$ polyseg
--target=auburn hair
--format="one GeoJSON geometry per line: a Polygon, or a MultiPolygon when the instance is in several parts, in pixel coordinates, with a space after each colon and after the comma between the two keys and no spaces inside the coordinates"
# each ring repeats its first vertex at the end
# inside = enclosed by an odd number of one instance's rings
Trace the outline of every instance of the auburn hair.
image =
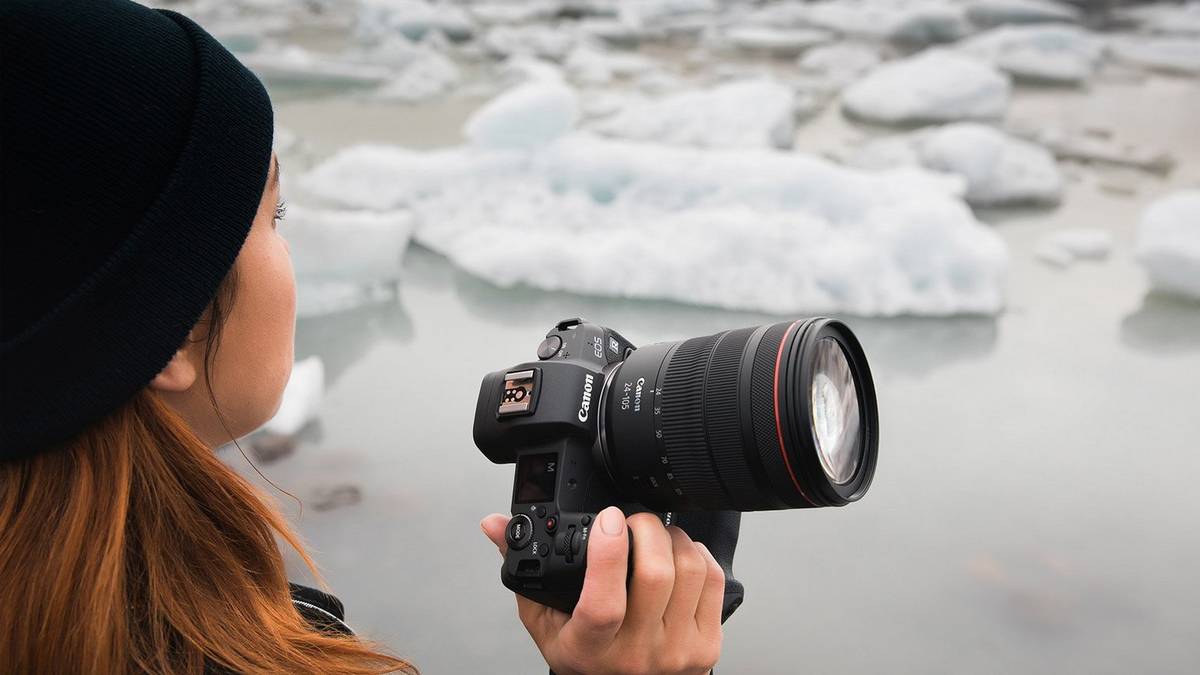
{"type": "MultiPolygon", "coordinates": [[[[256,488],[225,464],[166,403],[148,388],[68,442],[25,459],[0,463],[0,671],[8,673],[200,673],[208,669],[245,673],[415,673],[417,668],[355,637],[321,632],[309,625],[293,605],[278,538],[295,549],[315,574],[315,565],[279,511],[256,488]]],[[[220,298],[232,294],[232,273],[207,312],[206,363],[212,364],[222,318],[220,298]]]]}

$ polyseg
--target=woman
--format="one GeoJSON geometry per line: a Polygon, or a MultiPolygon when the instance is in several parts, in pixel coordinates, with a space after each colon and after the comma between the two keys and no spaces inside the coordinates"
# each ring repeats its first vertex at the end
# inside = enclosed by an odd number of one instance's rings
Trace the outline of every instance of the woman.
{"type": "MultiPolygon", "coordinates": [[[[415,671],[413,666],[350,633],[336,599],[317,590],[288,585],[277,539],[296,549],[312,568],[296,535],[267,499],[215,457],[212,449],[248,433],[270,418],[278,406],[293,360],[295,290],[289,254],[280,227],[279,168],[271,152],[272,110],[263,86],[206,32],[178,13],[148,9],[125,0],[5,0],[0,6],[3,222],[3,424],[0,441],[0,671],[16,673],[373,672],[415,671]]],[[[588,575],[577,610],[570,616],[517,597],[520,618],[553,670],[565,673],[706,673],[719,657],[723,573],[707,549],[644,513],[628,518],[612,506],[600,514],[588,551],[588,575]],[[637,541],[634,576],[626,586],[627,526],[637,541]]],[[[501,550],[505,517],[494,513],[480,525],[501,550]]]]}

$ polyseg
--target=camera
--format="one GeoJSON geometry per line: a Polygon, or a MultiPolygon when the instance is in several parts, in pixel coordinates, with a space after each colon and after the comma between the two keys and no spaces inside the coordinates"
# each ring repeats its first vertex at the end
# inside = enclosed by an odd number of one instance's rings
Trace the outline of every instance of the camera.
{"type": "Polygon", "coordinates": [[[589,532],[598,511],[612,504],[626,512],[653,511],[669,525],[678,513],[727,510],[750,511],[844,505],[863,497],[873,478],[878,444],[878,413],[873,382],[862,347],[847,325],[835,319],[816,317],[740,329],[636,348],[616,331],[577,318],[559,321],[536,348],[537,360],[487,374],[481,383],[472,433],[477,446],[491,462],[516,465],[502,581],[507,588],[538,602],[570,613],[583,586],[589,532]]]}

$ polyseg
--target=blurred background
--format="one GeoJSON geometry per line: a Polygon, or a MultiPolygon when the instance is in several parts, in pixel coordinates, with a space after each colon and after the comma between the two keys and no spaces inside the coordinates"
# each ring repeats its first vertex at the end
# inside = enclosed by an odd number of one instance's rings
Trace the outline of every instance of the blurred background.
{"type": "Polygon", "coordinates": [[[727,625],[721,673],[1185,673],[1200,669],[1200,504],[1193,494],[1200,455],[1200,3],[1026,0],[841,0],[762,2],[719,0],[495,0],[187,0],[158,3],[193,16],[265,80],[276,106],[276,144],[289,211],[284,223],[299,281],[297,364],[277,418],[240,445],[272,486],[232,447],[221,456],[274,495],[307,540],[355,628],[433,673],[537,673],[545,668],[498,579],[499,557],[476,525],[484,514],[508,509],[513,471],[487,462],[470,439],[474,402],[482,374],[530,359],[543,334],[559,319],[582,315],[644,345],[817,313],[843,317],[861,338],[875,376],[882,420],[878,474],[867,498],[846,508],[747,514],[735,563],[747,600],[727,625]]]}

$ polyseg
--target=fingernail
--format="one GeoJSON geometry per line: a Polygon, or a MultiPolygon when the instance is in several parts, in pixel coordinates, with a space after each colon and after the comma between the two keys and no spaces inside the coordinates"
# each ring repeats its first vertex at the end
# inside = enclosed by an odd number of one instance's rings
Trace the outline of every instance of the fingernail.
{"type": "Polygon", "coordinates": [[[607,535],[613,536],[623,534],[625,527],[625,520],[621,511],[616,506],[610,506],[602,511],[598,517],[601,530],[607,535]]]}

